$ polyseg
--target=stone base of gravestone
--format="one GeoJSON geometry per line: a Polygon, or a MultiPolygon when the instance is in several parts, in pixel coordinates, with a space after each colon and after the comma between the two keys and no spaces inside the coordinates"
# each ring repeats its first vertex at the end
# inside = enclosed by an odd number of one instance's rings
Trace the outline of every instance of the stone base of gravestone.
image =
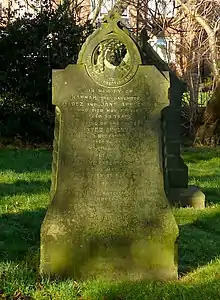
{"type": "MultiPolygon", "coordinates": [[[[78,228],[83,224],[72,224],[74,223],[69,216],[56,215],[55,212],[50,211],[43,225],[43,233],[46,233],[45,237],[41,239],[41,274],[52,277],[65,278],[71,277],[77,280],[97,279],[110,281],[118,280],[127,281],[150,280],[157,280],[164,281],[177,279],[177,268],[176,261],[178,248],[172,236],[155,228],[160,224],[148,224],[151,228],[146,235],[146,230],[134,228],[133,236],[131,235],[132,227],[129,227],[123,232],[113,232],[105,230],[105,234],[100,227],[100,234],[94,234],[91,228],[91,233],[85,232],[85,228],[78,228]]],[[[167,227],[167,231],[174,231],[172,227],[167,227]]],[[[100,216],[96,215],[97,220],[100,216]]],[[[103,224],[104,228],[107,225],[103,224]]]]}
{"type": "Polygon", "coordinates": [[[199,188],[195,186],[189,185],[188,188],[174,188],[170,190],[169,197],[170,201],[173,206],[182,207],[192,207],[197,209],[201,209],[205,208],[205,194],[201,192],[199,188]]]}

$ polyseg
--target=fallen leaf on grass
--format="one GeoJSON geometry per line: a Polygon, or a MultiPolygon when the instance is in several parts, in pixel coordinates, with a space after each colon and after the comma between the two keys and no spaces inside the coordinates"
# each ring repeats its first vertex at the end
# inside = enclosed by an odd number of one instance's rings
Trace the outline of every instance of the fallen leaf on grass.
{"type": "Polygon", "coordinates": [[[22,294],[22,292],[20,291],[16,291],[13,296],[12,300],[33,300],[33,298],[29,296],[22,294]]]}
{"type": "Polygon", "coordinates": [[[44,289],[44,286],[39,282],[37,282],[35,286],[37,290],[38,289],[40,290],[44,289]]]}
{"type": "Polygon", "coordinates": [[[22,294],[20,291],[16,291],[13,296],[13,300],[18,300],[22,294]]]}
{"type": "Polygon", "coordinates": [[[0,290],[0,300],[6,300],[7,298],[7,296],[5,295],[3,290],[0,290]]]}

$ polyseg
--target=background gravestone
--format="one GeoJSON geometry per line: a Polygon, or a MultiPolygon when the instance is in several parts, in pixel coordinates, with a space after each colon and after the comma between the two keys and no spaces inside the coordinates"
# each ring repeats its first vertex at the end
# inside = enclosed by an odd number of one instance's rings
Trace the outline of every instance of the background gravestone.
{"type": "Polygon", "coordinates": [[[177,278],[176,251],[176,241],[178,234],[178,229],[164,191],[162,153],[161,112],[168,103],[169,72],[159,72],[155,66],[143,66],[140,54],[136,45],[129,35],[118,26],[119,16],[115,13],[110,13],[101,27],[88,38],[81,51],[77,65],[69,65],[65,70],[53,71],[53,102],[56,106],[56,116],[51,193],[52,200],[41,228],[41,272],[48,275],[71,276],[77,279],[95,278],[132,280],[155,279],[165,280],[177,278]]]}
{"type": "Polygon", "coordinates": [[[154,50],[152,46],[147,42],[148,38],[146,31],[143,28],[140,38],[140,46],[144,64],[156,66],[159,71],[168,71],[170,77],[169,100],[169,105],[165,107],[162,111],[161,123],[162,129],[162,153],[163,161],[164,183],[165,192],[171,205],[176,206],[186,207],[188,206],[201,209],[205,207],[205,195],[200,191],[198,187],[188,185],[188,168],[181,157],[180,152],[181,139],[180,135],[181,119],[181,105],[183,94],[186,90],[186,86],[184,82],[178,78],[174,71],[170,69],[167,63],[163,61],[160,57],[154,50]]]}

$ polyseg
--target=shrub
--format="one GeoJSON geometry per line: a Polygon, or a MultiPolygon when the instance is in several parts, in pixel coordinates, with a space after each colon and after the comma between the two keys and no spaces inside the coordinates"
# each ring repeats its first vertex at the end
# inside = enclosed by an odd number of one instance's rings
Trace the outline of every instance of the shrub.
{"type": "Polygon", "coordinates": [[[46,3],[44,8],[35,15],[25,14],[22,18],[18,18],[6,26],[2,28],[0,35],[0,57],[1,61],[0,80],[0,127],[1,137],[10,138],[19,137],[23,140],[40,142],[51,142],[53,135],[54,109],[51,98],[51,81],[52,69],[64,68],[70,63],[75,63],[82,44],[86,38],[92,31],[92,25],[88,22],[80,26],[66,4],[59,5],[57,9],[49,8],[46,3]]]}

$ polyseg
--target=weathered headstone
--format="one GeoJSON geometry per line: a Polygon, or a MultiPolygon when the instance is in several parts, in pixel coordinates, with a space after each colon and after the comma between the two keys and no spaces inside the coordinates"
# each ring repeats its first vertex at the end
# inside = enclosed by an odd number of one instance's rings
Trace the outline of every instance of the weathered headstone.
{"type": "Polygon", "coordinates": [[[164,191],[162,155],[161,110],[168,105],[169,72],[159,72],[156,67],[142,65],[141,55],[135,43],[127,33],[118,26],[119,17],[115,12],[106,17],[106,22],[88,38],[83,47],[76,65],[69,65],[65,70],[53,71],[53,102],[56,106],[56,117],[51,194],[52,200],[41,228],[41,272],[48,275],[69,276],[79,279],[96,278],[106,279],[135,280],[155,279],[164,280],[177,278],[176,242],[178,234],[178,229],[164,191]]]}

